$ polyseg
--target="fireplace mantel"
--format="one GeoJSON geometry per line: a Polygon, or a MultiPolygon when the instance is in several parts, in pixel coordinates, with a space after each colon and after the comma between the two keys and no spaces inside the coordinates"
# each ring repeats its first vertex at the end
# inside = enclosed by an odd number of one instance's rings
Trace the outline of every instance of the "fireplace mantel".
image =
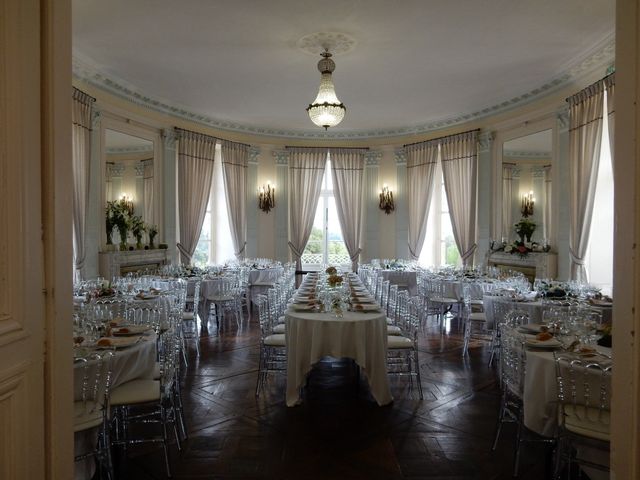
{"type": "Polygon", "coordinates": [[[153,249],[151,250],[113,251],[99,252],[99,269],[100,275],[106,279],[111,280],[115,277],[121,276],[127,273],[150,268],[157,268],[169,263],[167,249],[153,249]]]}
{"type": "Polygon", "coordinates": [[[557,254],[549,252],[531,252],[524,256],[499,251],[490,253],[487,260],[487,265],[506,269],[510,268],[521,271],[526,274],[529,273],[532,277],[554,279],[557,275],[557,254]]]}

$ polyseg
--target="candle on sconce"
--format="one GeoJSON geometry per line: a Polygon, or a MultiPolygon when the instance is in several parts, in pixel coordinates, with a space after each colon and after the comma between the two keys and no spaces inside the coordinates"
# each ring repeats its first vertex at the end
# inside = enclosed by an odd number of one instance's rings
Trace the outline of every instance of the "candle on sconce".
{"type": "Polygon", "coordinates": [[[533,215],[534,211],[535,199],[533,195],[533,191],[531,191],[527,194],[522,195],[521,209],[522,217],[526,218],[533,215]]]}

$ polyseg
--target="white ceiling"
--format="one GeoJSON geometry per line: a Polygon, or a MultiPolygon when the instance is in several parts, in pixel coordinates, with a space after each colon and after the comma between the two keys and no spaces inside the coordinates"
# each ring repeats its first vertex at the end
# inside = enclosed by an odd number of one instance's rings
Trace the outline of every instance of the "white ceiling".
{"type": "Polygon", "coordinates": [[[522,156],[528,154],[531,156],[550,156],[552,149],[552,130],[549,129],[507,141],[503,145],[503,151],[505,156],[514,155],[518,155],[522,156]]]}
{"type": "Polygon", "coordinates": [[[315,57],[296,48],[299,38],[318,31],[342,32],[356,39],[354,50],[334,57],[337,66],[334,76],[337,94],[347,107],[346,119],[329,134],[375,135],[474,118],[527,99],[560,84],[613,43],[615,2],[608,0],[458,0],[404,0],[396,2],[385,0],[183,0],[179,2],[167,0],[73,0],[73,46],[76,65],[80,62],[89,81],[99,78],[117,91],[132,93],[182,114],[198,114],[207,123],[230,129],[266,130],[275,135],[315,135],[323,132],[311,123],[304,109],[315,97],[320,78],[315,57]]]}
{"type": "Polygon", "coordinates": [[[136,150],[142,151],[147,150],[153,150],[153,142],[139,137],[134,136],[110,129],[105,129],[105,144],[107,149],[136,150]]]}

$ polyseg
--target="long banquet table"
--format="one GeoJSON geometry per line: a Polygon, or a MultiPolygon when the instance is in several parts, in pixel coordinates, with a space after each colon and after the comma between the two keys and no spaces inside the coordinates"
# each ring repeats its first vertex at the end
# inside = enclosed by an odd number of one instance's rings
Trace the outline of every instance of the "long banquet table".
{"type": "MultiPolygon", "coordinates": [[[[371,304],[372,311],[345,311],[339,316],[329,312],[310,311],[304,307],[298,307],[293,302],[285,313],[285,329],[287,356],[287,376],[286,399],[287,406],[293,406],[299,403],[299,388],[303,385],[306,375],[315,363],[325,356],[337,358],[352,358],[361,368],[369,382],[371,392],[378,405],[386,405],[393,401],[387,374],[386,358],[387,354],[387,330],[386,315],[371,304]]],[[[351,275],[351,282],[359,283],[357,276],[351,275]]],[[[306,280],[298,291],[303,291],[308,284],[306,280]]],[[[362,299],[366,294],[360,293],[362,299]]]]}

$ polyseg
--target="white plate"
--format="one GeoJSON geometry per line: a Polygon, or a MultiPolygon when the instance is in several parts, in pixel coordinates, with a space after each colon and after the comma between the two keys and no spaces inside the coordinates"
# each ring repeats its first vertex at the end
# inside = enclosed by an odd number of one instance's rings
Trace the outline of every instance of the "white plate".
{"type": "Polygon", "coordinates": [[[352,308],[354,310],[352,311],[373,312],[380,312],[380,308],[378,305],[370,304],[354,304],[352,308]],[[358,307],[362,307],[363,308],[358,308],[358,307]]]}
{"type": "Polygon", "coordinates": [[[119,349],[128,347],[132,346],[136,344],[140,341],[142,337],[138,336],[128,336],[126,337],[108,337],[109,342],[110,340],[110,345],[98,345],[97,341],[93,346],[94,348],[103,349],[113,349],[111,348],[119,349]]]}
{"type": "Polygon", "coordinates": [[[151,326],[147,325],[126,325],[124,326],[120,326],[112,329],[111,334],[114,336],[121,337],[128,336],[139,335],[151,329],[151,326]]]}
{"type": "Polygon", "coordinates": [[[552,338],[548,340],[541,341],[534,338],[529,338],[525,340],[526,346],[541,349],[554,349],[562,347],[562,343],[556,339],[552,338]]]}
{"type": "Polygon", "coordinates": [[[520,326],[519,329],[527,333],[532,333],[536,334],[542,332],[541,328],[546,325],[535,323],[531,323],[529,324],[525,324],[520,326]]]}

